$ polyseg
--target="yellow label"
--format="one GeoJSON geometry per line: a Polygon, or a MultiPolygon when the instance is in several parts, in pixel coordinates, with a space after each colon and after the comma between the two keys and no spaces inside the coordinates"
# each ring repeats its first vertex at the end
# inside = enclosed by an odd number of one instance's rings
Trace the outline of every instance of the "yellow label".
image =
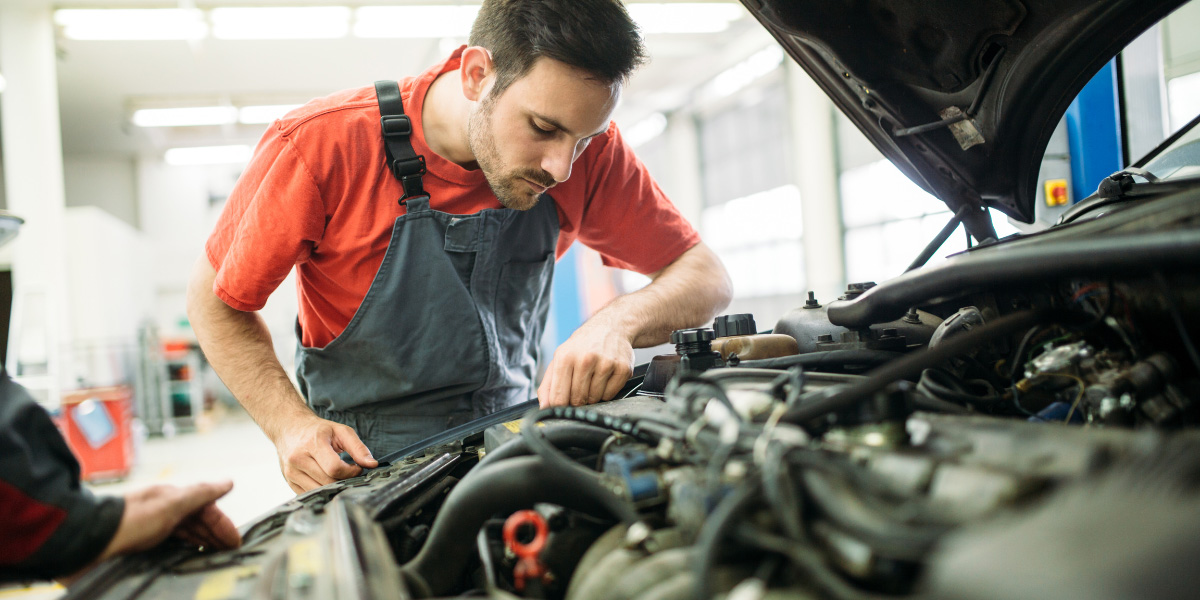
{"type": "Polygon", "coordinates": [[[260,567],[255,565],[226,568],[208,575],[197,589],[194,598],[198,600],[225,600],[232,597],[238,580],[255,576],[259,573],[260,567]]]}
{"type": "Polygon", "coordinates": [[[301,573],[314,576],[321,570],[320,552],[316,539],[298,541],[288,548],[288,570],[289,574],[301,573]]]}
{"type": "Polygon", "coordinates": [[[1045,181],[1044,188],[1046,205],[1051,207],[1067,205],[1069,202],[1069,197],[1067,183],[1067,179],[1053,179],[1045,181]]]}
{"type": "Polygon", "coordinates": [[[513,433],[520,433],[520,420],[515,420],[502,424],[513,433]]]}

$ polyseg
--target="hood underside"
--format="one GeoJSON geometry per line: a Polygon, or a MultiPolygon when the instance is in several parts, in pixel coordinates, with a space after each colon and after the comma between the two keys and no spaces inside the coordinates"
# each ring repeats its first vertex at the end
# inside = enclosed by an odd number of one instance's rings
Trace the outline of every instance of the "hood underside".
{"type": "Polygon", "coordinates": [[[835,2],[805,0],[741,0],[866,136],[911,179],[956,210],[963,206],[990,207],[1025,223],[1033,221],[1036,183],[1042,156],[1058,120],[1092,75],[1135,37],[1171,12],[1184,0],[850,0],[835,2]]]}

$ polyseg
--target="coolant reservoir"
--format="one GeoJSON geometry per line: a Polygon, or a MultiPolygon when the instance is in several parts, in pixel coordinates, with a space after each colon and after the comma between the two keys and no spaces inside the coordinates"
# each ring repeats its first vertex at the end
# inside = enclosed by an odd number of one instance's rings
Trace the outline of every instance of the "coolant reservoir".
{"type": "Polygon", "coordinates": [[[755,360],[795,355],[799,353],[799,347],[797,341],[790,336],[782,334],[756,334],[740,336],[720,338],[712,340],[712,349],[721,354],[723,359],[727,361],[735,354],[739,360],[755,360]]]}
{"type": "Polygon", "coordinates": [[[728,361],[733,354],[740,360],[754,360],[794,355],[799,353],[799,346],[795,338],[781,334],[758,334],[756,324],[751,314],[741,314],[723,315],[715,318],[713,327],[716,337],[712,342],[712,350],[720,353],[723,359],[728,361]]]}

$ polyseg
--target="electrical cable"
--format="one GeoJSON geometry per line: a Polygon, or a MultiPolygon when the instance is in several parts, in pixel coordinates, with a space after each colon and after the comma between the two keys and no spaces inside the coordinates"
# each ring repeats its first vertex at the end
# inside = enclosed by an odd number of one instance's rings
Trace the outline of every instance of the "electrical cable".
{"type": "Polygon", "coordinates": [[[744,522],[733,531],[734,537],[739,543],[783,556],[808,577],[811,583],[825,595],[836,600],[882,600],[896,598],[893,596],[884,596],[856,589],[828,566],[825,558],[810,544],[799,544],[770,532],[764,532],[744,522]]]}
{"type": "Polygon", "coordinates": [[[1072,416],[1079,405],[1085,390],[1086,384],[1081,378],[1071,374],[1065,373],[1049,373],[1045,375],[1065,377],[1072,379],[1077,382],[1078,390],[1076,395],[1064,420],[1064,423],[1070,423],[1072,416]]]}
{"type": "Polygon", "coordinates": [[[992,340],[1004,337],[1049,319],[1056,312],[1047,310],[1029,310],[1005,316],[965,333],[949,338],[937,346],[903,356],[868,373],[861,381],[824,392],[822,397],[789,410],[782,421],[802,425],[825,415],[852,407],[896,381],[918,376],[924,369],[938,365],[949,359],[974,350],[992,340]]]}
{"type": "Polygon", "coordinates": [[[1198,372],[1200,372],[1200,356],[1187,330],[1184,322],[1175,300],[1174,296],[1166,280],[1162,273],[1156,271],[1154,274],[1155,281],[1161,289],[1169,311],[1187,352],[1196,367],[1198,372]]]}
{"type": "Polygon", "coordinates": [[[712,590],[713,566],[722,542],[733,528],[735,518],[753,502],[756,501],[760,492],[761,480],[754,476],[747,483],[736,488],[722,499],[706,520],[698,535],[694,546],[696,550],[694,557],[694,572],[696,577],[695,600],[710,600],[715,596],[712,590]]]}
{"type": "Polygon", "coordinates": [[[832,367],[859,366],[879,366],[904,355],[896,352],[877,350],[834,350],[814,352],[777,358],[740,361],[737,367],[773,369],[783,369],[797,366],[816,371],[828,370],[832,367]]]}
{"type": "Polygon", "coordinates": [[[730,413],[731,417],[740,422],[744,420],[742,416],[735,408],[722,386],[701,376],[688,373],[681,373],[674,382],[675,393],[681,394],[688,400],[687,406],[692,409],[692,401],[701,396],[699,392],[693,391],[688,386],[694,386],[698,388],[704,388],[711,391],[711,398],[715,399],[730,413]]]}
{"type": "MultiPolygon", "coordinates": [[[[558,448],[584,448],[590,450],[601,449],[606,440],[612,437],[612,430],[594,425],[575,422],[553,424],[543,428],[549,443],[558,448]]],[[[480,468],[508,458],[530,455],[534,452],[523,437],[515,437],[487,453],[474,468],[480,468]]]]}

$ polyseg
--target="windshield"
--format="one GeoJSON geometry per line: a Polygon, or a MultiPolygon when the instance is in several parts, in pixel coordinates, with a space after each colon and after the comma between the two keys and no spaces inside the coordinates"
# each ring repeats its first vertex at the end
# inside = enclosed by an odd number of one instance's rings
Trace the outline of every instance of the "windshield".
{"type": "Polygon", "coordinates": [[[1173,180],[1200,177],[1200,127],[1196,127],[1200,121],[1200,117],[1191,121],[1184,129],[1182,134],[1164,148],[1142,168],[1162,180],[1173,180]]]}

